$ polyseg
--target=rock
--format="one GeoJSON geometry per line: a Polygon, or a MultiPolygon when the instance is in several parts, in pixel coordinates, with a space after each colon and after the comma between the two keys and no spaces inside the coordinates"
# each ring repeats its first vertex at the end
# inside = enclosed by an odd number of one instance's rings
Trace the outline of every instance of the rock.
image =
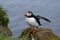
{"type": "Polygon", "coordinates": [[[38,28],[36,32],[31,34],[29,37],[29,33],[30,33],[32,29],[29,27],[24,30],[23,31],[20,37],[21,38],[22,37],[26,37],[27,39],[28,40],[32,40],[32,38],[33,36],[35,40],[60,40],[60,37],[59,39],[57,35],[55,35],[55,34],[51,29],[47,28],[38,28]]]}

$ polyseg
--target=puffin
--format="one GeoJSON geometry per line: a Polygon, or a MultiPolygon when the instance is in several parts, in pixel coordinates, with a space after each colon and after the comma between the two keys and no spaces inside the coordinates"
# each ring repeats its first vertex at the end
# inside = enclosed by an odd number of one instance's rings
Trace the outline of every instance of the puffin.
{"type": "Polygon", "coordinates": [[[34,15],[32,11],[29,11],[25,12],[24,16],[26,17],[26,21],[28,25],[33,27],[37,27],[41,26],[40,19],[42,19],[48,21],[49,23],[52,22],[48,19],[39,15],[34,15]]]}

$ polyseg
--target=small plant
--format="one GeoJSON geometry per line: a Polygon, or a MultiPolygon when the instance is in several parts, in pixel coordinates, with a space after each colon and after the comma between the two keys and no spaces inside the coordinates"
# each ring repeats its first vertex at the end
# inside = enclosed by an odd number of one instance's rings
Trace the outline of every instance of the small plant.
{"type": "Polygon", "coordinates": [[[0,29],[3,29],[1,31],[5,33],[7,34],[5,35],[12,36],[12,33],[8,27],[9,19],[6,11],[1,5],[0,7],[0,29]]]}

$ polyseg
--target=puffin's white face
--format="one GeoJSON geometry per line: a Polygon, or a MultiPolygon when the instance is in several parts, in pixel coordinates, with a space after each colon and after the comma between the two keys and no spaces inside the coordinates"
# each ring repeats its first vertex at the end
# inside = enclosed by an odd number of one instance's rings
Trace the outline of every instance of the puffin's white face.
{"type": "Polygon", "coordinates": [[[31,16],[33,14],[31,13],[26,12],[24,15],[25,16],[31,16]]]}

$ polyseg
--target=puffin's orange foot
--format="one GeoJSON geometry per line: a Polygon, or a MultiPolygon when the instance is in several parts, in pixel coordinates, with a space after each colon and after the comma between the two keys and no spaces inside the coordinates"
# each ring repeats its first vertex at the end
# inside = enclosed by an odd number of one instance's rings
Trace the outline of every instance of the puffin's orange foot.
{"type": "Polygon", "coordinates": [[[32,33],[35,33],[36,31],[36,29],[32,29],[32,33]]]}

